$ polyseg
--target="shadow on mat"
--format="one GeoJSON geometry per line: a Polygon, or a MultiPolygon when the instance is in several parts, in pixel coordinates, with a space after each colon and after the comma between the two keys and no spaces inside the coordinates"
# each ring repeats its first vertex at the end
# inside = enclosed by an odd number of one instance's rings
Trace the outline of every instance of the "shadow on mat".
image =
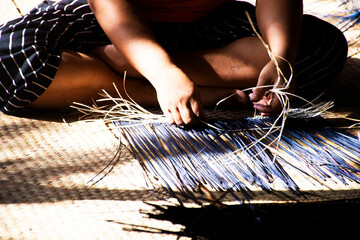
{"type": "MultiPolygon", "coordinates": [[[[85,164],[83,163],[67,165],[66,162],[63,164],[57,164],[53,166],[47,166],[46,162],[41,161],[37,162],[32,159],[19,159],[14,161],[0,162],[0,204],[31,203],[49,203],[70,200],[106,200],[129,201],[150,201],[165,200],[169,198],[168,193],[164,190],[158,189],[154,190],[150,189],[109,189],[105,187],[97,187],[97,185],[92,186],[91,183],[86,184],[86,181],[91,179],[97,173],[96,162],[85,164]],[[73,183],[71,177],[68,177],[69,174],[89,175],[89,179],[82,179],[80,183],[73,183]],[[33,168],[26,165],[28,162],[32,162],[37,166],[33,168]]],[[[121,175],[118,180],[121,181],[121,175]]]]}
{"type": "Polygon", "coordinates": [[[79,121],[83,115],[76,110],[59,111],[59,112],[54,111],[54,112],[49,111],[45,111],[30,109],[25,108],[20,111],[16,113],[10,114],[12,116],[27,119],[37,120],[41,121],[52,122],[62,122],[71,123],[79,121]]]}
{"type": "Polygon", "coordinates": [[[167,199],[168,197],[165,193],[163,194],[153,190],[115,190],[99,188],[93,188],[89,187],[87,188],[81,187],[67,188],[43,186],[39,187],[34,184],[23,184],[20,188],[18,185],[17,189],[3,187],[5,188],[0,189],[0,204],[10,204],[33,203],[53,203],[71,200],[71,201],[84,200],[101,200],[124,201],[154,201],[167,199]]]}
{"type": "Polygon", "coordinates": [[[217,240],[246,239],[262,237],[270,237],[276,239],[313,239],[316,237],[323,239],[336,236],[340,234],[342,238],[346,236],[356,236],[356,232],[354,227],[358,227],[360,215],[360,199],[336,201],[329,202],[280,204],[253,204],[254,210],[247,205],[233,205],[222,208],[218,208],[214,206],[208,206],[201,208],[191,208],[180,206],[162,206],[154,205],[154,212],[146,213],[150,218],[165,221],[169,221],[175,224],[179,224],[183,226],[182,232],[173,232],[166,230],[143,226],[131,225],[114,221],[108,221],[120,224],[129,231],[137,231],[151,233],[177,235],[181,240],[181,237],[189,237],[195,240],[217,240]]]}

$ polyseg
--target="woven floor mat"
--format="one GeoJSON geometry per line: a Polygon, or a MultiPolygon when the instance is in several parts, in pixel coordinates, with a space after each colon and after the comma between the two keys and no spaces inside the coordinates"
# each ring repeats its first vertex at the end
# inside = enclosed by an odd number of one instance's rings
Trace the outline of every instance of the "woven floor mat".
{"type": "MultiPolygon", "coordinates": [[[[61,121],[60,115],[40,115],[43,120],[34,119],[34,114],[28,115],[33,118],[16,117],[0,114],[0,137],[1,141],[0,150],[1,154],[0,161],[0,239],[152,239],[156,238],[148,235],[144,236],[140,233],[124,231],[121,225],[112,222],[123,222],[129,224],[141,224],[152,220],[147,220],[139,213],[139,209],[150,209],[144,202],[167,200],[168,196],[160,191],[155,191],[147,185],[139,165],[125,152],[117,166],[101,181],[93,186],[87,182],[104,168],[114,155],[118,145],[118,141],[102,122],[87,123],[77,122],[68,124],[61,121]]],[[[165,222],[156,221],[150,225],[165,228],[171,225],[165,222]]]]}

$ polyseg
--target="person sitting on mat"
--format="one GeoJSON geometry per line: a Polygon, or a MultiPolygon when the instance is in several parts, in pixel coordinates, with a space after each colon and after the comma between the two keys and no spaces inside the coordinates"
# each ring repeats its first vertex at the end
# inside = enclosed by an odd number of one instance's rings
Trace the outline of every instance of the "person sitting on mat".
{"type": "Polygon", "coordinates": [[[128,95],[142,106],[160,106],[169,123],[180,125],[192,124],[204,118],[204,107],[214,106],[218,101],[230,95],[235,95],[224,103],[236,107],[252,103],[254,108],[264,114],[276,115],[283,108],[276,95],[266,95],[267,91],[284,85],[285,79],[278,82],[278,69],[261,40],[253,30],[252,23],[270,49],[279,67],[286,77],[290,76],[290,64],[293,70],[293,80],[288,91],[311,100],[321,94],[342,69],[347,56],[347,43],[343,34],[334,26],[313,16],[303,14],[303,2],[299,0],[258,0],[255,6],[247,2],[223,0],[63,0],[59,1],[44,1],[24,16],[0,25],[0,109],[6,113],[14,113],[23,108],[54,110],[67,109],[73,102],[90,103],[90,99],[98,99],[100,91],[104,90],[116,97],[114,82],[124,98],[128,95]],[[241,91],[252,87],[256,87],[249,91],[241,91]]]}

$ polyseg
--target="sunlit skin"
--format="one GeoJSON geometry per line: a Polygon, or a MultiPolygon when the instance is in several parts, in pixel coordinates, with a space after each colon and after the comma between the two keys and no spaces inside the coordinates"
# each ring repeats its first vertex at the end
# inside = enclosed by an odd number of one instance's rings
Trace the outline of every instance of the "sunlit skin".
{"type": "MultiPolygon", "coordinates": [[[[99,47],[86,54],[66,51],[62,55],[62,61],[53,82],[43,95],[29,106],[34,108],[49,109],[61,109],[68,108],[73,101],[87,103],[91,99],[99,98],[98,92],[104,89],[111,94],[115,94],[113,83],[115,82],[122,95],[125,96],[123,88],[123,75],[126,70],[126,90],[137,103],[146,106],[160,106],[169,122],[180,125],[196,123],[200,119],[204,118],[204,107],[214,106],[219,100],[232,94],[237,93],[226,104],[237,106],[243,106],[249,100],[254,103],[254,108],[265,114],[276,114],[280,112],[281,105],[277,98],[268,99],[263,95],[270,89],[260,87],[273,85],[278,78],[276,66],[271,60],[264,46],[257,37],[246,37],[233,42],[225,47],[207,50],[167,53],[154,38],[153,34],[141,18],[137,16],[129,0],[89,0],[90,5],[99,23],[111,41],[113,45],[99,47]],[[257,86],[248,96],[240,90],[257,86]]],[[[256,4],[257,21],[262,37],[275,56],[280,56],[288,60],[290,64],[294,63],[297,52],[302,18],[302,0],[258,0],[256,4]]],[[[288,63],[277,57],[280,68],[284,69],[285,75],[289,74],[288,63]]]]}

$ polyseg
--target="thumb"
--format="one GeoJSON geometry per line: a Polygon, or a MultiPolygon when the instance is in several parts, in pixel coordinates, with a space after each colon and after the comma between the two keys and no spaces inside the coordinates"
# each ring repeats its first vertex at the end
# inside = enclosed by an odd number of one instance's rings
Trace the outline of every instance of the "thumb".
{"type": "Polygon", "coordinates": [[[193,99],[192,98],[191,104],[191,108],[194,114],[197,118],[201,120],[205,120],[206,119],[203,107],[202,106],[201,100],[200,97],[197,100],[193,99]]]}
{"type": "Polygon", "coordinates": [[[251,91],[253,92],[249,94],[249,97],[250,101],[255,102],[260,101],[268,90],[272,88],[273,87],[269,86],[273,84],[273,78],[268,74],[264,74],[264,70],[265,70],[264,68],[263,71],[260,73],[256,87],[251,91]]]}
{"type": "Polygon", "coordinates": [[[275,86],[273,86],[275,82],[278,82],[279,75],[277,69],[277,68],[273,61],[269,61],[263,68],[260,73],[258,79],[257,86],[253,89],[251,94],[249,94],[250,101],[255,102],[260,101],[268,90],[273,88],[275,86]]]}

